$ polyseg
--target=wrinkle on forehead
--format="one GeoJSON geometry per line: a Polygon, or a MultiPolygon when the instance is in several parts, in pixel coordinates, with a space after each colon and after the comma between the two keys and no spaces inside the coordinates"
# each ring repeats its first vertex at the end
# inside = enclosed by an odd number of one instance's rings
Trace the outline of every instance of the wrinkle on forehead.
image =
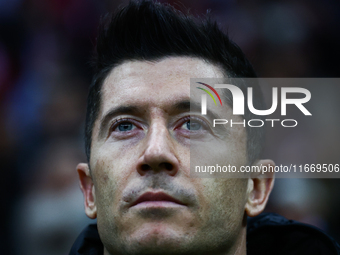
{"type": "Polygon", "coordinates": [[[159,80],[171,82],[173,78],[178,78],[182,77],[183,81],[187,82],[189,87],[190,78],[223,78],[223,71],[218,67],[198,58],[182,57],[168,57],[155,62],[147,61],[127,61],[116,67],[112,70],[104,81],[103,90],[107,89],[108,85],[118,84],[120,82],[124,81],[124,84],[119,84],[119,86],[128,85],[129,81],[133,81],[137,79],[140,82],[151,85],[159,85],[159,80]]]}
{"type": "MultiPolygon", "coordinates": [[[[190,95],[190,78],[219,78],[223,77],[223,73],[220,68],[198,58],[182,57],[168,57],[155,62],[147,61],[127,61],[116,67],[110,72],[104,82],[101,93],[102,97],[99,117],[105,112],[107,106],[111,103],[116,103],[112,101],[118,95],[126,101],[131,97],[132,101],[136,98],[131,96],[140,91],[144,96],[137,99],[151,103],[150,98],[156,99],[159,95],[158,89],[160,86],[168,88],[169,92],[173,92],[175,86],[174,81],[176,78],[176,83],[181,83],[186,90],[187,97],[190,95]]],[[[168,96],[162,98],[169,101],[173,100],[169,93],[168,96]]]]}

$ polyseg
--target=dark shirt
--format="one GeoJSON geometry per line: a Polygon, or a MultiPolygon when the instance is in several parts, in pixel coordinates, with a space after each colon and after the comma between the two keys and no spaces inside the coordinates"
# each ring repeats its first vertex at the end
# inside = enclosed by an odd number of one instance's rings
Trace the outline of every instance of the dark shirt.
{"type": "MultiPolygon", "coordinates": [[[[247,255],[333,255],[340,255],[340,247],[334,239],[315,227],[295,221],[289,220],[279,215],[272,213],[264,213],[256,217],[248,218],[247,229],[247,255]]],[[[92,224],[85,228],[74,243],[69,255],[103,255],[103,246],[98,233],[96,224],[92,224]]]]}

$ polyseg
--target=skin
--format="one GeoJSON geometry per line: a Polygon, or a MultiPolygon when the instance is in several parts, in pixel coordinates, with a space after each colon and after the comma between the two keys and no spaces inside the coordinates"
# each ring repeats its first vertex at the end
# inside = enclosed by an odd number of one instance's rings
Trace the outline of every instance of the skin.
{"type": "MultiPolygon", "coordinates": [[[[241,166],[247,164],[246,147],[246,130],[240,126],[228,130],[212,129],[209,125],[209,120],[198,112],[182,108],[175,108],[176,103],[190,100],[190,78],[199,77],[219,78],[223,76],[219,68],[200,59],[185,57],[170,57],[156,62],[138,61],[128,61],[113,69],[103,84],[101,109],[93,129],[90,164],[80,163],[77,168],[85,201],[85,211],[88,217],[97,218],[98,230],[104,246],[104,254],[246,254],[246,215],[255,216],[263,211],[273,184],[273,176],[252,176],[240,179],[214,178],[190,178],[190,150],[200,164],[207,161],[212,164],[241,166]],[[143,203],[132,206],[134,201],[146,192],[163,192],[176,199],[181,203],[143,203]],[[130,107],[129,111],[118,112],[105,118],[111,110],[121,106],[130,107]],[[198,127],[197,130],[188,130],[189,119],[191,127],[198,127]],[[135,106],[135,111],[131,111],[131,106],[135,106]],[[216,144],[220,150],[214,151],[216,144]]],[[[240,117],[234,118],[228,105],[224,104],[224,108],[210,107],[214,113],[222,118],[232,118],[236,121],[241,121],[240,117]]],[[[273,165],[271,160],[259,160],[256,164],[273,165]]],[[[191,100],[199,102],[199,92],[193,94],[191,100]]]]}

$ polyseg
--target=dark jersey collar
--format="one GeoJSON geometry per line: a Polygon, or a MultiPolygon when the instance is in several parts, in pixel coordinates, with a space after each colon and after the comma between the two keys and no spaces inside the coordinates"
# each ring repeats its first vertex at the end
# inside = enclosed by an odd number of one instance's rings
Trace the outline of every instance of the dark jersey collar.
{"type": "MultiPolygon", "coordinates": [[[[271,213],[265,213],[252,218],[248,218],[247,233],[247,255],[340,255],[340,247],[335,240],[320,230],[312,226],[295,221],[289,220],[277,214],[271,213]]],[[[85,228],[76,240],[69,254],[70,255],[103,255],[103,245],[99,236],[96,223],[85,228]]]]}

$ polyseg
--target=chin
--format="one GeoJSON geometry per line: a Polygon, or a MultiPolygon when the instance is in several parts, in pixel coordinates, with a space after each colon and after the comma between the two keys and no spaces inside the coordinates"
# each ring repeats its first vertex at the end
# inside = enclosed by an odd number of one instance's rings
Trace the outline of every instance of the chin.
{"type": "Polygon", "coordinates": [[[186,241],[188,241],[188,236],[185,235],[185,233],[178,232],[168,227],[159,223],[157,224],[147,224],[143,228],[139,228],[137,232],[130,235],[128,241],[130,248],[133,248],[136,252],[136,254],[173,254],[175,250],[177,253],[181,247],[185,246],[186,241]]]}

